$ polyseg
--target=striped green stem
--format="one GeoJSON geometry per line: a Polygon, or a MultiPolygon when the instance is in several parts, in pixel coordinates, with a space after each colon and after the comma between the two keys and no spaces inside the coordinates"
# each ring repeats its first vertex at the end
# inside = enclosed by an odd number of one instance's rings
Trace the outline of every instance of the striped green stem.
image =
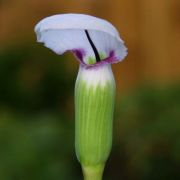
{"type": "Polygon", "coordinates": [[[98,166],[94,166],[90,167],[82,166],[84,178],[84,180],[101,180],[103,175],[104,165],[100,165],[98,166]]]}
{"type": "Polygon", "coordinates": [[[110,152],[112,143],[112,129],[113,117],[114,105],[115,87],[115,83],[112,71],[110,65],[103,65],[103,66],[86,69],[87,68],[80,67],[79,73],[77,79],[75,89],[75,116],[76,114],[75,123],[75,140],[76,154],[82,166],[84,177],[85,180],[101,180],[105,164],[110,152]]]}

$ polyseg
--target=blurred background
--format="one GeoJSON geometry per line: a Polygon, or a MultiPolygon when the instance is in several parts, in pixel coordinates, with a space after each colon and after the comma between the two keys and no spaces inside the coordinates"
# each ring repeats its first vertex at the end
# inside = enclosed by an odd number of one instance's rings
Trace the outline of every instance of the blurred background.
{"type": "Polygon", "coordinates": [[[104,180],[173,180],[180,179],[180,63],[179,59],[180,45],[180,0],[174,0],[77,0],[33,0],[29,1],[21,0],[0,0],[0,128],[0,180],[82,180],[80,164],[76,160],[74,149],[74,85],[78,69],[78,63],[72,55],[67,53],[63,56],[58,56],[40,44],[36,43],[34,28],[35,24],[44,17],[60,13],[85,13],[106,19],[116,26],[127,46],[129,53],[125,61],[112,66],[117,83],[117,94],[114,123],[114,135],[112,152],[106,166],[104,180]]]}

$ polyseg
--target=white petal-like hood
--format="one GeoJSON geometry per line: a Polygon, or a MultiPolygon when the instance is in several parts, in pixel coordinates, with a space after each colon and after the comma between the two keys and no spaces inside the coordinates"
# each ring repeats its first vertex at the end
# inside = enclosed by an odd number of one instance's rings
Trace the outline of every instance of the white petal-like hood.
{"type": "Polygon", "coordinates": [[[38,42],[44,42],[45,46],[49,48],[58,54],[62,54],[68,50],[74,52],[77,57],[81,62],[83,64],[87,65],[91,65],[104,62],[109,63],[113,63],[122,60],[127,54],[127,50],[122,40],[121,40],[118,32],[114,26],[108,22],[102,19],[87,15],[79,14],[63,14],[59,15],[56,15],[48,17],[42,20],[36,25],[35,30],[37,37],[38,42]]]}

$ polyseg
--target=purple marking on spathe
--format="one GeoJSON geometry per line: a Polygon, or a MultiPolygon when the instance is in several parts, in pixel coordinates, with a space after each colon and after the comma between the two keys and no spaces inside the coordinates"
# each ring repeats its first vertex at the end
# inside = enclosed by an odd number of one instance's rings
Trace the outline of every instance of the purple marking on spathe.
{"type": "Polygon", "coordinates": [[[87,69],[98,67],[106,64],[110,64],[118,62],[118,60],[116,56],[115,55],[114,51],[110,51],[109,56],[106,58],[96,63],[91,65],[86,64],[82,63],[84,64],[81,63],[82,66],[87,69]]]}
{"type": "Polygon", "coordinates": [[[81,64],[84,64],[83,58],[85,57],[85,51],[82,49],[75,49],[71,50],[81,64]]]}
{"type": "Polygon", "coordinates": [[[115,52],[114,51],[110,51],[109,54],[110,55],[106,58],[101,60],[102,61],[97,62],[94,64],[87,64],[83,61],[83,57],[84,58],[86,54],[84,50],[82,49],[74,49],[72,50],[71,50],[76,57],[79,62],[80,62],[81,66],[87,69],[100,67],[101,66],[106,64],[110,64],[118,62],[118,58],[115,56],[115,52]]]}

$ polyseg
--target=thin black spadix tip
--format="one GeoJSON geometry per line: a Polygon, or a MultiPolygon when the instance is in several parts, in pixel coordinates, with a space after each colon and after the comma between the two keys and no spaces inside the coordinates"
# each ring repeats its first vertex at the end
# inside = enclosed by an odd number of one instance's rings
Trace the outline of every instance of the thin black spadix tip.
{"type": "Polygon", "coordinates": [[[96,47],[95,46],[91,38],[90,37],[90,36],[87,30],[85,30],[86,35],[89,42],[94,52],[96,58],[96,62],[102,61],[101,60],[99,54],[96,47]]]}

